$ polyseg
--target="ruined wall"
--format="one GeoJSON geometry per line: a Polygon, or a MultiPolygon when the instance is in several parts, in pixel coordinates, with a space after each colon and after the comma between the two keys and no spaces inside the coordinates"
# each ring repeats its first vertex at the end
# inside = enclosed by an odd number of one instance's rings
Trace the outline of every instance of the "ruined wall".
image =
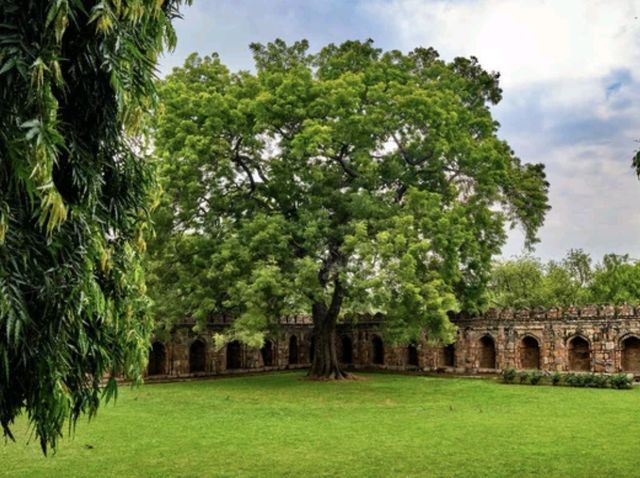
{"type": "MultiPolygon", "coordinates": [[[[640,309],[627,306],[614,307],[604,305],[579,308],[522,310],[491,310],[479,317],[458,316],[452,319],[458,328],[456,342],[448,347],[430,344],[426,335],[418,344],[396,347],[385,342],[380,320],[361,321],[356,324],[343,324],[338,327],[337,344],[340,358],[346,367],[469,373],[492,373],[507,368],[553,371],[633,372],[640,375],[640,309]]],[[[205,332],[197,334],[192,331],[193,323],[186,321],[176,327],[168,341],[155,340],[150,355],[149,376],[172,377],[193,376],[304,368],[310,365],[312,354],[312,324],[308,317],[283,318],[278,336],[269,337],[263,349],[252,349],[238,343],[231,343],[216,352],[211,339],[213,333],[223,331],[232,319],[222,318],[211,321],[205,332]]]]}
{"type": "Polygon", "coordinates": [[[212,338],[214,333],[221,332],[231,323],[231,319],[222,318],[210,321],[205,331],[198,333],[193,331],[194,322],[187,320],[175,327],[171,334],[170,340],[154,339],[149,363],[155,365],[148,375],[180,377],[213,375],[259,371],[304,368],[310,365],[311,323],[307,318],[294,318],[284,320],[279,334],[275,337],[268,337],[264,349],[255,349],[233,341],[217,351],[212,338]],[[164,367],[157,367],[157,363],[162,363],[164,367]],[[163,352],[159,351],[162,346],[163,352]]]}
{"type": "Polygon", "coordinates": [[[491,310],[481,317],[471,318],[459,318],[455,321],[459,328],[456,346],[456,356],[461,367],[471,370],[481,370],[480,356],[483,349],[481,341],[485,337],[495,342],[497,369],[512,368],[537,368],[553,371],[588,371],[612,373],[626,370],[640,372],[640,361],[637,357],[637,341],[640,336],[640,308],[635,310],[629,306],[586,306],[582,308],[519,310],[491,310]],[[535,354],[533,350],[536,344],[539,357],[538,367],[531,367],[535,354]]]}

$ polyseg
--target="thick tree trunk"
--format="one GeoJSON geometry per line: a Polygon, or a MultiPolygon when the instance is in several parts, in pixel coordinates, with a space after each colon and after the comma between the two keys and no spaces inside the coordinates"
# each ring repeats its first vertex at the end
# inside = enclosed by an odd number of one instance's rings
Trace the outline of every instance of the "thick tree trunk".
{"type": "Polygon", "coordinates": [[[344,295],[344,290],[340,281],[336,279],[334,282],[334,290],[331,303],[328,308],[325,303],[319,302],[312,305],[312,315],[314,326],[313,338],[314,342],[314,351],[312,364],[308,376],[313,379],[338,380],[350,377],[349,374],[341,370],[338,358],[336,346],[336,330],[337,322],[344,295]]]}
{"type": "Polygon", "coordinates": [[[338,277],[329,278],[329,273],[334,265],[344,263],[345,259],[339,252],[336,245],[319,274],[319,280],[324,288],[332,281],[333,289],[331,301],[329,305],[322,301],[315,302],[312,306],[312,315],[314,327],[313,336],[313,359],[308,375],[310,379],[327,380],[341,380],[351,376],[347,373],[341,370],[336,347],[336,328],[345,292],[342,284],[338,277]]]}
{"type": "Polygon", "coordinates": [[[313,361],[308,376],[313,379],[340,379],[347,378],[349,374],[341,370],[338,358],[336,344],[336,328],[337,316],[333,317],[325,311],[323,305],[314,305],[314,311],[313,315],[314,325],[314,342],[313,361]]]}

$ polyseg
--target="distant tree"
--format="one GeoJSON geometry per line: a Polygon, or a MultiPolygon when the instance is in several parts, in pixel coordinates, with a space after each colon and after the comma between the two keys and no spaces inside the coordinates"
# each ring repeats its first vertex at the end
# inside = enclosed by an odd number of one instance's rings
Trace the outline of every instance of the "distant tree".
{"type": "Polygon", "coordinates": [[[419,48],[406,55],[396,51],[383,53],[368,41],[329,45],[314,56],[308,53],[306,40],[290,46],[279,40],[266,45],[252,44],[257,73],[230,73],[217,58],[192,56],[159,85],[164,109],[157,122],[155,144],[162,163],[163,184],[166,194],[156,217],[158,236],[150,248],[152,293],[157,303],[156,316],[177,319],[189,314],[202,322],[215,313],[237,317],[224,339],[237,339],[258,347],[283,315],[306,313],[313,318],[315,351],[310,376],[340,379],[346,375],[339,367],[335,344],[336,323],[343,318],[383,313],[388,336],[399,342],[411,342],[425,329],[432,339],[452,340],[453,328],[446,313],[460,307],[474,311],[482,307],[492,257],[504,243],[506,223],[521,223],[528,243],[533,243],[546,211],[548,186],[542,165],[521,164],[506,143],[497,138],[497,125],[488,107],[501,99],[497,74],[486,73],[473,58],[443,62],[434,50],[419,48]]]}
{"type": "Polygon", "coordinates": [[[544,289],[544,305],[549,307],[554,306],[577,306],[584,305],[592,301],[591,295],[588,287],[592,280],[591,257],[581,249],[570,249],[560,263],[549,261],[545,266],[544,289]]]}
{"type": "Polygon", "coordinates": [[[570,275],[575,286],[582,288],[589,286],[593,276],[592,267],[591,265],[592,261],[590,255],[581,249],[570,249],[562,261],[562,265],[570,275]]]}
{"type": "Polygon", "coordinates": [[[545,272],[543,279],[543,290],[542,295],[544,303],[538,304],[546,307],[559,306],[572,306],[582,305],[584,300],[584,289],[579,286],[574,280],[569,270],[561,263],[550,261],[544,266],[545,272]]]}
{"type": "Polygon", "coordinates": [[[547,304],[547,298],[545,292],[545,274],[544,267],[540,260],[531,256],[525,256],[513,259],[494,263],[488,287],[489,304],[494,307],[503,308],[509,307],[518,308],[530,308],[547,304]]]}
{"type": "Polygon", "coordinates": [[[601,263],[596,264],[592,269],[590,256],[582,250],[571,249],[561,262],[551,261],[543,265],[539,259],[529,256],[495,263],[492,271],[488,289],[488,296],[490,304],[497,307],[524,307],[579,306],[591,303],[602,304],[640,304],[640,262],[631,260],[628,255],[606,254],[601,263]]]}
{"type": "Polygon", "coordinates": [[[592,301],[596,303],[605,303],[618,305],[626,303],[635,305],[640,303],[640,263],[636,261],[631,261],[628,255],[606,254],[603,259],[602,263],[597,266],[593,275],[593,280],[589,288],[592,301]]]}
{"type": "MultiPolygon", "coordinates": [[[[153,76],[157,57],[164,44],[174,44],[171,22],[181,1],[132,0],[112,1],[42,0],[4,1],[0,2],[0,424],[9,438],[14,417],[23,412],[31,423],[44,451],[55,444],[68,417],[74,423],[82,413],[95,414],[103,392],[100,385],[105,375],[139,378],[146,361],[150,323],[145,314],[147,304],[140,261],[148,202],[148,186],[153,183],[150,168],[141,157],[140,122],[154,100],[153,76]]],[[[106,388],[107,397],[116,393],[113,379],[106,388]]]]}

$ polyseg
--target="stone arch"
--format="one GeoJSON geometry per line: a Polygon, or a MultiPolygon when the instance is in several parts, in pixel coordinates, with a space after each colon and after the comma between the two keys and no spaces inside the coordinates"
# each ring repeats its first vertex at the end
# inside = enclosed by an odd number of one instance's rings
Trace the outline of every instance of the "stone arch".
{"type": "Polygon", "coordinates": [[[479,343],[479,368],[488,369],[496,369],[496,357],[495,342],[492,336],[488,334],[480,338],[479,343]]]}
{"type": "Polygon", "coordinates": [[[538,339],[531,335],[525,335],[520,342],[520,355],[521,367],[524,369],[540,369],[540,347],[538,339]]]}
{"type": "Polygon", "coordinates": [[[229,342],[226,347],[226,366],[227,370],[231,370],[238,369],[242,368],[242,346],[239,341],[235,340],[236,341],[229,342]]]}
{"type": "Polygon", "coordinates": [[[293,365],[298,364],[299,359],[298,346],[298,339],[296,335],[291,335],[289,339],[288,360],[288,364],[293,365]]]}
{"type": "Polygon", "coordinates": [[[448,344],[442,348],[442,362],[443,366],[448,367],[456,367],[455,358],[455,344],[448,344]]]}
{"type": "Polygon", "coordinates": [[[312,335],[309,340],[309,354],[308,352],[309,359],[309,363],[313,363],[313,361],[315,353],[315,337],[316,336],[312,335]]]}
{"type": "Polygon", "coordinates": [[[341,338],[341,362],[345,364],[353,364],[353,343],[351,338],[347,335],[343,335],[341,338]]]}
{"type": "Polygon", "coordinates": [[[579,335],[575,335],[567,341],[568,349],[568,360],[569,370],[574,371],[591,371],[591,349],[589,341],[584,337],[579,335]]]}
{"type": "Polygon", "coordinates": [[[640,338],[634,335],[628,335],[620,341],[622,371],[629,372],[640,372],[640,338]]]}
{"type": "Polygon", "coordinates": [[[148,375],[162,375],[166,374],[166,350],[164,344],[158,341],[153,343],[149,352],[149,360],[148,367],[147,371],[148,375]]]}
{"type": "Polygon", "coordinates": [[[273,366],[274,362],[274,343],[269,339],[265,339],[264,343],[260,350],[261,355],[264,367],[268,367],[273,366]]]}
{"type": "Polygon", "coordinates": [[[373,335],[371,343],[372,349],[372,363],[378,365],[384,365],[384,345],[383,341],[379,335],[373,335]]]}
{"type": "Polygon", "coordinates": [[[419,365],[419,360],[418,351],[417,347],[413,344],[410,344],[407,348],[407,363],[409,366],[418,367],[419,365]]]}
{"type": "Polygon", "coordinates": [[[206,346],[203,340],[199,339],[195,339],[191,344],[189,350],[189,367],[190,373],[194,373],[205,372],[206,368],[206,346]]]}

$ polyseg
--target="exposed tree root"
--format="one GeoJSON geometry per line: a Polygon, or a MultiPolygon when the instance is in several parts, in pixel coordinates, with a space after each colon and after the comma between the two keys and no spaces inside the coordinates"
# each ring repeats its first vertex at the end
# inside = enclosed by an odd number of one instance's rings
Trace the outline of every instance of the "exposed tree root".
{"type": "Polygon", "coordinates": [[[348,372],[342,370],[338,370],[328,375],[313,375],[310,371],[306,377],[307,380],[316,381],[353,381],[362,380],[362,378],[358,376],[348,372]]]}

